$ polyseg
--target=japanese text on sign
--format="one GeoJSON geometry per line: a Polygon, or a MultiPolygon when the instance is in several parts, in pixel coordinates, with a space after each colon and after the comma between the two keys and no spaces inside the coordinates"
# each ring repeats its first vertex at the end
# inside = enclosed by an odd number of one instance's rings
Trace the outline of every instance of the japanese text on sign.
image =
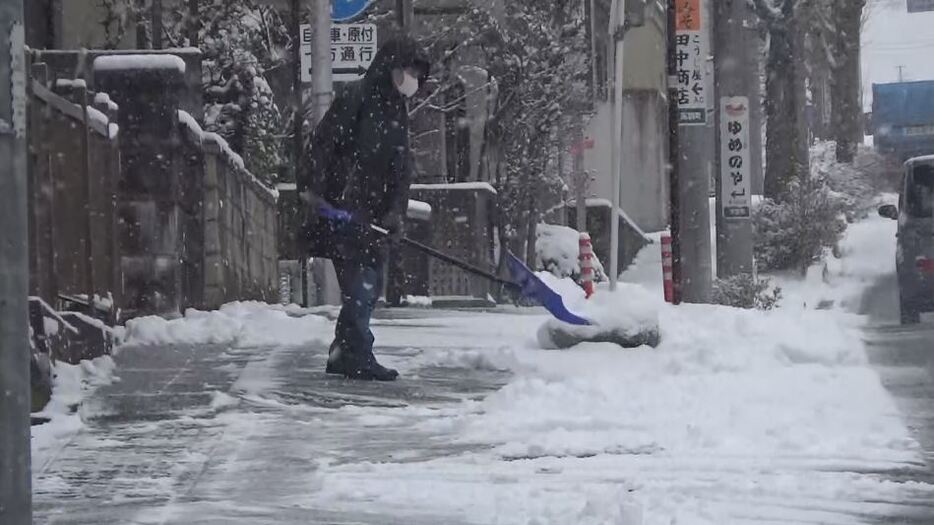
{"type": "Polygon", "coordinates": [[[700,0],[676,0],[676,16],[677,32],[676,37],[677,87],[679,110],[679,122],[683,125],[707,125],[707,88],[706,67],[708,42],[706,33],[703,29],[702,13],[700,7],[700,0]]]}
{"type": "MultiPolygon", "coordinates": [[[[375,24],[334,24],[331,29],[330,37],[333,78],[336,81],[353,81],[362,78],[373,61],[377,51],[377,30],[375,24]]],[[[311,82],[312,27],[304,24],[301,28],[302,58],[302,82],[311,82]]]]}
{"type": "Polygon", "coordinates": [[[751,215],[750,155],[749,110],[749,102],[747,97],[722,97],[721,102],[721,128],[720,132],[721,156],[720,188],[723,217],[727,219],[748,219],[751,215]]]}

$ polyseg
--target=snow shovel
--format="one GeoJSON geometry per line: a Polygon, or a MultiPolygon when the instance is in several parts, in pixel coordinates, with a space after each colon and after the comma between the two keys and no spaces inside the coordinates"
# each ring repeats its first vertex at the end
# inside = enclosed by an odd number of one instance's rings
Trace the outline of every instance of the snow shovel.
{"type": "MultiPolygon", "coordinates": [[[[401,242],[430,256],[515,291],[524,297],[541,305],[558,320],[572,325],[583,326],[591,326],[590,321],[569,311],[563,302],[563,298],[540,279],[520,260],[507,250],[507,266],[513,280],[508,280],[414,240],[403,237],[401,242]]],[[[349,212],[335,208],[321,199],[318,203],[318,213],[327,219],[344,222],[350,221],[384,235],[389,235],[389,231],[377,225],[363,225],[355,222],[349,212]]]]}
{"type": "MultiPolygon", "coordinates": [[[[541,305],[557,319],[566,323],[579,326],[587,326],[592,325],[589,321],[569,311],[565,305],[561,296],[549,287],[520,260],[510,252],[506,251],[507,265],[513,280],[504,279],[495,275],[407,237],[402,237],[401,242],[437,259],[455,266],[467,272],[484,278],[518,292],[523,297],[529,299],[541,305]]],[[[382,233],[387,231],[377,226],[371,226],[374,230],[382,233]]]]}

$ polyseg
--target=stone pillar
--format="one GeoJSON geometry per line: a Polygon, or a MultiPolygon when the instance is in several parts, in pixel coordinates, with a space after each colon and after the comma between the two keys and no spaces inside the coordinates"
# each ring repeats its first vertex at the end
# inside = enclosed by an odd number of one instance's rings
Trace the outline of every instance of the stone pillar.
{"type": "Polygon", "coordinates": [[[184,252],[184,213],[180,204],[180,187],[179,174],[183,172],[183,161],[177,153],[181,142],[178,124],[178,101],[185,96],[185,62],[173,55],[115,55],[97,57],[94,62],[95,83],[98,89],[108,93],[121,108],[119,122],[121,137],[120,145],[123,168],[118,190],[119,234],[125,308],[130,315],[176,313],[182,311],[185,279],[181,260],[184,252]]]}

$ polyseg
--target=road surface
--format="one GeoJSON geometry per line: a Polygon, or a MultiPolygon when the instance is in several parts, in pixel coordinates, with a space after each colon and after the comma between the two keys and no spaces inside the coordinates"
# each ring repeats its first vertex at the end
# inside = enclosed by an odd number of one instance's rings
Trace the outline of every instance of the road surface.
{"type": "MultiPolygon", "coordinates": [[[[879,281],[865,293],[862,303],[862,313],[870,316],[871,324],[866,330],[866,341],[870,359],[879,372],[884,384],[895,397],[908,425],[924,450],[924,458],[929,468],[927,475],[915,471],[902,477],[907,481],[934,483],[934,321],[929,316],[921,325],[914,327],[903,327],[899,325],[898,294],[896,277],[892,275],[879,281]]],[[[934,524],[934,502],[919,501],[905,507],[903,513],[892,517],[887,523],[921,523],[934,524]]],[[[900,477],[898,473],[893,473],[894,478],[900,477]]]]}

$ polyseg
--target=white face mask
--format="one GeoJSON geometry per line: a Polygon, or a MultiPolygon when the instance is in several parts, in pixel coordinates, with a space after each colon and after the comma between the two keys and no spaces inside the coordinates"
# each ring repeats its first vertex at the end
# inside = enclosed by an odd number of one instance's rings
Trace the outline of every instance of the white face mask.
{"type": "Polygon", "coordinates": [[[395,84],[399,92],[405,97],[410,98],[415,95],[419,88],[419,84],[418,79],[406,72],[404,72],[401,84],[397,83],[395,84]]]}

